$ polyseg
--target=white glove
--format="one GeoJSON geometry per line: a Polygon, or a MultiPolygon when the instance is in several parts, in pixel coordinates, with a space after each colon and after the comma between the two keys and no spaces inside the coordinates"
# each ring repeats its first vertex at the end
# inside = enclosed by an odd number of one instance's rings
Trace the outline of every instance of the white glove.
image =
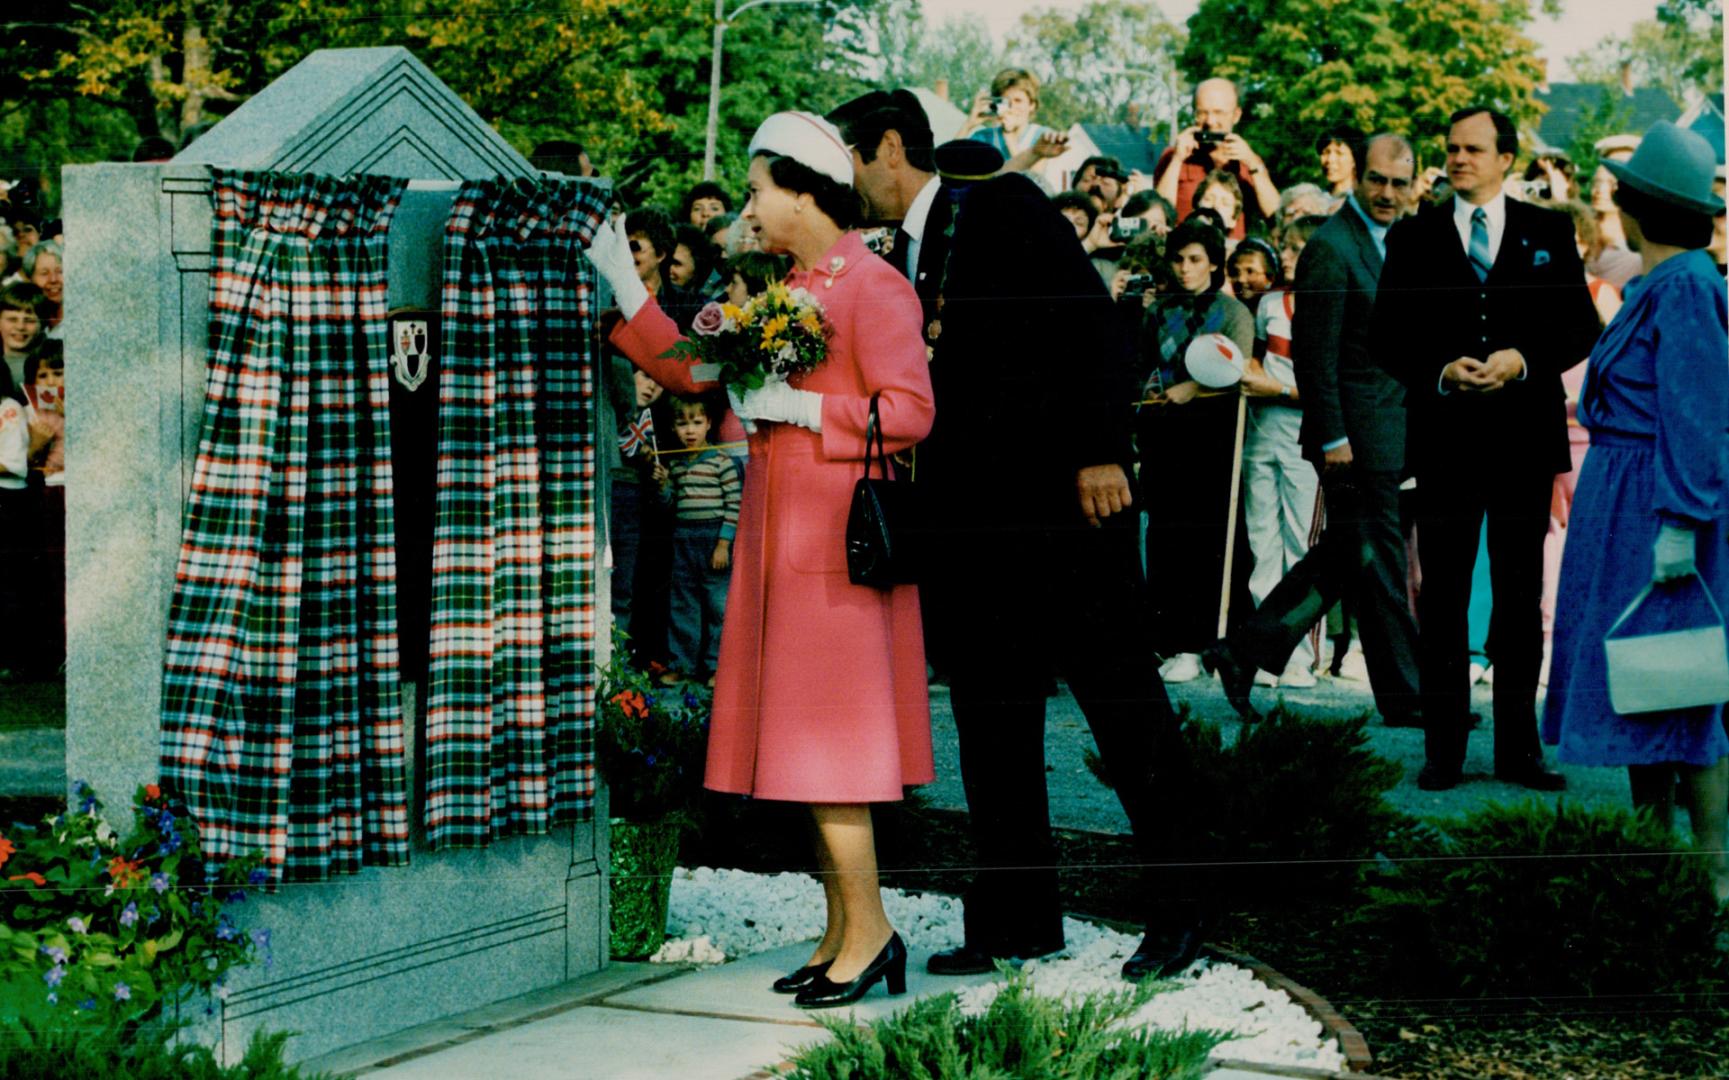
{"type": "Polygon", "coordinates": [[[735,412],[743,419],[783,422],[804,427],[814,432],[821,432],[822,394],[795,389],[783,382],[776,381],[754,390],[748,391],[735,407],[735,412]]]}
{"type": "Polygon", "coordinates": [[[748,435],[756,432],[755,422],[743,412],[744,403],[733,388],[727,387],[726,392],[730,407],[735,416],[740,420],[741,425],[748,435]]]}
{"type": "Polygon", "coordinates": [[[1654,564],[1652,579],[1653,583],[1663,583],[1693,574],[1696,570],[1696,535],[1692,529],[1680,526],[1665,524],[1660,527],[1653,549],[1654,564]]]}
{"type": "Polygon", "coordinates": [[[612,289],[619,310],[627,321],[634,318],[649,298],[646,287],[638,277],[624,219],[621,215],[614,223],[599,227],[585,252],[600,275],[612,289]]]}

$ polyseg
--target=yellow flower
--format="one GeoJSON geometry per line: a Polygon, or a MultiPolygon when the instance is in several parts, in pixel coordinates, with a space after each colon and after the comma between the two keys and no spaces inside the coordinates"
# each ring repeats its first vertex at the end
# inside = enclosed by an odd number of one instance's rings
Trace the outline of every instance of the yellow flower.
{"type": "Polygon", "coordinates": [[[742,326],[747,323],[747,317],[744,310],[731,304],[723,304],[722,309],[724,315],[736,325],[742,326]]]}
{"type": "Polygon", "coordinates": [[[762,327],[765,343],[770,338],[778,335],[788,328],[790,321],[787,315],[779,314],[770,319],[762,327]]]}
{"type": "Polygon", "coordinates": [[[813,336],[818,336],[821,332],[821,322],[814,313],[807,312],[799,321],[804,330],[813,336]]]}

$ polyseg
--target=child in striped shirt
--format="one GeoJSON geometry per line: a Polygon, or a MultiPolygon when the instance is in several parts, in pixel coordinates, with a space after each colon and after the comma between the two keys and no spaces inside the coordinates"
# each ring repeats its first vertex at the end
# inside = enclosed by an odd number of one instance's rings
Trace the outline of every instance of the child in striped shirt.
{"type": "Polygon", "coordinates": [[[691,399],[677,398],[673,400],[674,431],[681,447],[671,467],[657,462],[654,473],[663,496],[674,505],[673,552],[669,641],[672,669],[662,679],[669,684],[684,678],[704,678],[713,686],[731,562],[731,543],[736,531],[742,486],[738,467],[731,457],[710,445],[709,437],[718,408],[707,398],[691,399]]]}

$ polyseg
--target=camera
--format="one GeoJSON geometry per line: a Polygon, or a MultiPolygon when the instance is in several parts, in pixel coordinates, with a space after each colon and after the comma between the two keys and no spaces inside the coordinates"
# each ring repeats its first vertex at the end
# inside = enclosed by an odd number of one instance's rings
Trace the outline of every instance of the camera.
{"type": "Polygon", "coordinates": [[[1226,136],[1222,133],[1203,129],[1196,132],[1196,144],[1201,148],[1210,150],[1218,146],[1226,136]]]}
{"type": "Polygon", "coordinates": [[[1009,105],[1005,97],[992,97],[989,101],[990,109],[993,114],[1000,118],[1006,115],[1009,110],[1009,105]]]}
{"type": "Polygon", "coordinates": [[[1124,218],[1119,216],[1112,221],[1109,231],[1109,238],[1113,243],[1125,244],[1147,229],[1149,222],[1143,217],[1124,218]]]}
{"type": "Polygon", "coordinates": [[[1123,289],[1123,296],[1141,295],[1156,288],[1158,279],[1152,274],[1135,274],[1126,279],[1123,289]]]}

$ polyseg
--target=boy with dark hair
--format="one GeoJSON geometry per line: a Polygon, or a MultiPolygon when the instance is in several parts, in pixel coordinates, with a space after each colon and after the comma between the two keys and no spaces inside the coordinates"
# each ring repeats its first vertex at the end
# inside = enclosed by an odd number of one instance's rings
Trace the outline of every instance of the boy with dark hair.
{"type": "Polygon", "coordinates": [[[27,381],[25,371],[26,362],[42,344],[42,308],[46,301],[41,289],[27,281],[15,281],[0,288],[0,353],[4,358],[5,375],[0,375],[0,397],[9,396],[21,401],[27,381]]]}
{"type": "Polygon", "coordinates": [[[662,676],[662,682],[673,683],[683,678],[701,678],[705,672],[713,686],[731,562],[731,544],[736,531],[742,488],[738,467],[731,458],[711,445],[709,438],[720,414],[711,397],[672,399],[673,425],[679,445],[673,466],[657,462],[653,471],[663,499],[672,504],[674,517],[669,639],[672,670],[662,676]]]}

